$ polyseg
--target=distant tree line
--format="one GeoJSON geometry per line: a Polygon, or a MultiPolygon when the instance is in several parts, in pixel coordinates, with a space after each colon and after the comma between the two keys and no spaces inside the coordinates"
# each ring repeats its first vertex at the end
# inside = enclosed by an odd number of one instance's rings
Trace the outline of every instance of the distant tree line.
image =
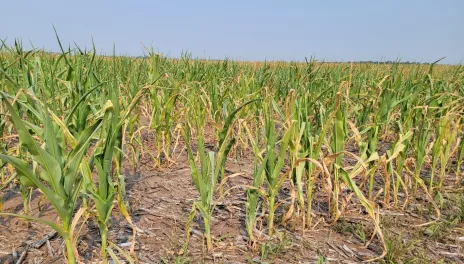
{"type": "Polygon", "coordinates": [[[426,62],[402,61],[393,61],[387,60],[389,61],[353,61],[353,63],[360,64],[408,64],[425,65],[429,65],[432,63],[426,62]]]}

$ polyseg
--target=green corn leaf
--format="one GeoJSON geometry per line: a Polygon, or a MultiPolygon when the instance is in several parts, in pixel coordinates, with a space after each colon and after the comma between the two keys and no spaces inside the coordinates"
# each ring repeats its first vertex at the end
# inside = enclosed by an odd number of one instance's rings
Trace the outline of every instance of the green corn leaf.
{"type": "Polygon", "coordinates": [[[62,151],[61,146],[58,145],[58,142],[56,138],[57,133],[55,132],[55,128],[49,115],[47,111],[43,111],[44,128],[44,132],[45,150],[48,153],[52,156],[54,160],[58,161],[61,170],[63,157],[62,156],[62,151]]]}
{"type": "Polygon", "coordinates": [[[107,82],[102,82],[92,88],[85,93],[73,107],[72,109],[67,116],[64,122],[65,125],[68,125],[70,120],[72,117],[74,113],[78,108],[82,102],[84,102],[88,95],[89,95],[94,91],[101,86],[107,82]]]}
{"type": "MultiPolygon", "coordinates": [[[[132,111],[136,106],[145,94],[147,92],[150,90],[151,86],[146,86],[139,90],[139,91],[134,97],[131,102],[131,104],[127,107],[122,116],[119,120],[120,120],[118,124],[117,123],[117,127],[122,127],[124,122],[125,122],[131,113],[132,111]]],[[[116,112],[116,107],[115,110],[116,112]]]]}
{"type": "Polygon", "coordinates": [[[285,133],[281,142],[278,158],[278,159],[275,166],[273,170],[269,175],[268,181],[271,187],[271,188],[275,188],[283,167],[284,166],[285,156],[287,152],[287,150],[291,137],[294,132],[295,122],[292,122],[291,126],[288,129],[285,133]]]}
{"type": "MultiPolygon", "coordinates": [[[[27,129],[24,125],[22,121],[16,113],[12,106],[7,100],[4,101],[10,113],[11,118],[16,127],[22,145],[26,147],[33,156],[36,161],[42,166],[44,171],[46,172],[53,189],[58,195],[64,198],[66,197],[66,194],[64,188],[61,184],[62,175],[60,166],[57,160],[55,160],[52,156],[39,146],[29,133],[27,129]]],[[[7,96],[2,92],[0,92],[5,98],[7,96]]]]}
{"type": "Polygon", "coordinates": [[[64,220],[67,214],[67,210],[63,198],[61,197],[51,189],[47,187],[40,181],[38,177],[34,175],[32,171],[29,168],[29,164],[26,162],[14,157],[0,154],[0,159],[13,165],[14,167],[22,176],[27,178],[29,182],[31,182],[40,189],[53,205],[59,214],[64,220]]]}
{"type": "MultiPolygon", "coordinates": [[[[118,246],[113,243],[109,242],[111,246],[112,247],[116,249],[130,264],[134,264],[135,262],[135,260],[126,252],[118,246]]],[[[108,249],[110,249],[109,247],[108,249]]]]}
{"type": "Polygon", "coordinates": [[[236,114],[244,107],[249,104],[256,101],[261,100],[259,99],[256,99],[248,101],[241,105],[236,109],[228,115],[224,122],[223,128],[222,129],[219,133],[219,147],[221,147],[224,142],[225,139],[227,134],[236,114]]]}
{"type": "Polygon", "coordinates": [[[38,218],[30,216],[17,214],[11,213],[6,213],[0,212],[0,216],[10,216],[15,217],[26,220],[31,221],[35,221],[46,225],[50,227],[54,230],[57,231],[58,234],[64,238],[68,238],[69,236],[69,234],[61,227],[55,223],[53,222],[51,222],[41,218],[38,218]]]}
{"type": "Polygon", "coordinates": [[[198,189],[200,188],[199,183],[200,185],[199,180],[200,176],[198,170],[198,169],[195,163],[195,158],[191,147],[190,138],[191,134],[190,132],[190,128],[187,124],[187,126],[181,130],[182,135],[186,143],[188,158],[189,163],[191,172],[192,179],[196,188],[198,189]]]}
{"type": "Polygon", "coordinates": [[[37,185],[30,179],[34,177],[33,173],[29,168],[29,164],[26,162],[17,158],[11,156],[0,154],[0,159],[6,162],[11,164],[15,167],[20,183],[25,186],[37,188],[37,185]]]}
{"type": "Polygon", "coordinates": [[[112,249],[108,247],[107,249],[106,249],[112,260],[113,260],[114,264],[120,264],[119,258],[116,255],[112,249]]]}
{"type": "Polygon", "coordinates": [[[78,141],[77,145],[71,152],[68,156],[68,162],[65,167],[64,174],[64,186],[67,194],[70,195],[74,188],[75,179],[78,172],[79,166],[83,157],[87,152],[88,148],[93,136],[101,126],[102,121],[103,120],[99,119],[92,125],[84,130],[81,134],[78,141]]]}
{"type": "Polygon", "coordinates": [[[372,204],[364,195],[362,192],[348,173],[348,172],[341,167],[337,165],[340,170],[340,175],[342,180],[346,183],[350,190],[354,193],[366,210],[371,218],[375,221],[376,218],[373,205],[372,204]]]}
{"type": "MultiPolygon", "coordinates": [[[[344,120],[343,115],[340,108],[339,108],[336,114],[336,118],[334,122],[334,141],[333,152],[336,153],[342,152],[344,148],[345,141],[344,120]]],[[[342,155],[339,155],[336,160],[336,163],[340,165],[343,157],[342,155]]]]}
{"type": "Polygon", "coordinates": [[[225,164],[228,154],[232,148],[236,141],[236,139],[234,138],[230,140],[227,145],[223,145],[220,150],[219,150],[217,158],[218,165],[214,171],[215,180],[217,180],[218,177],[220,172],[225,166],[225,164]]]}

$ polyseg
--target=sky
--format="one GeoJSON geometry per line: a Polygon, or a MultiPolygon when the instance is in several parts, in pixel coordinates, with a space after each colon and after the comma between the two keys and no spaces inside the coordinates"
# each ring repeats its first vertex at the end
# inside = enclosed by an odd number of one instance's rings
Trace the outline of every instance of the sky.
{"type": "Polygon", "coordinates": [[[0,2],[1,17],[0,22],[0,38],[11,45],[15,39],[21,39],[25,47],[29,48],[31,42],[35,48],[42,48],[48,51],[60,51],[53,27],[54,25],[63,44],[91,48],[93,38],[98,52],[105,54],[112,54],[114,44],[117,55],[139,56],[146,54],[145,46],[171,57],[178,57],[185,51],[194,57],[214,59],[227,59],[254,61],[274,60],[301,61],[308,57],[326,61],[379,61],[394,60],[424,62],[431,62],[446,56],[442,63],[457,64],[464,62],[464,0],[381,0],[271,1],[250,0],[210,1],[144,1],[92,0],[69,1],[45,0],[39,1],[11,0],[0,2]]]}

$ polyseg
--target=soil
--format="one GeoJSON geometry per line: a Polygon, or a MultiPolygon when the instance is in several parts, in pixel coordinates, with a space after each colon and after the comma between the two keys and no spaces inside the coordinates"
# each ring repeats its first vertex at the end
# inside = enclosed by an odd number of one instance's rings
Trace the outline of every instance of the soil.
{"type": "MultiPolygon", "coordinates": [[[[191,226],[190,238],[187,251],[182,250],[186,240],[185,227],[194,202],[198,197],[198,193],[192,183],[186,153],[180,144],[173,155],[176,162],[155,168],[151,156],[144,153],[135,169],[126,161],[123,169],[126,177],[127,196],[130,206],[132,219],[137,228],[135,253],[140,263],[256,263],[315,263],[322,255],[327,263],[355,263],[374,258],[383,252],[380,241],[376,238],[366,247],[361,238],[360,225],[369,242],[372,232],[372,226],[365,213],[357,206],[347,204],[341,219],[335,224],[329,223],[327,198],[315,191],[312,226],[303,231],[300,227],[301,219],[278,226],[280,219],[276,219],[277,234],[272,238],[266,236],[266,220],[258,221],[258,228],[262,230],[258,244],[253,247],[248,243],[244,222],[245,214],[245,185],[251,185],[252,163],[251,154],[242,156],[241,160],[229,159],[226,168],[226,176],[230,176],[222,188],[228,191],[224,200],[216,196],[217,204],[213,215],[212,228],[214,246],[212,252],[206,252],[201,215],[197,214],[191,226]]],[[[447,263],[463,263],[464,225],[458,224],[438,238],[427,235],[427,227],[416,226],[430,221],[434,212],[425,200],[412,201],[406,210],[381,209],[382,229],[397,251],[401,251],[396,244],[409,245],[410,240],[413,246],[407,248],[404,257],[436,263],[441,260],[447,263]]],[[[0,263],[15,263],[28,246],[23,263],[65,263],[63,240],[57,234],[37,249],[26,245],[39,240],[51,232],[50,228],[37,222],[28,222],[12,217],[0,217],[0,263]]],[[[99,255],[99,242],[98,227],[90,217],[79,233],[78,244],[80,259],[83,263],[96,263],[99,255]]],[[[132,228],[118,211],[116,203],[110,229],[110,241],[128,252],[131,244],[132,228]]],[[[3,199],[3,212],[23,213],[23,203],[18,186],[11,184],[10,188],[3,189],[0,194],[3,199]]],[[[52,221],[56,219],[56,215],[37,190],[32,192],[30,215],[52,221]]],[[[281,204],[276,215],[281,215],[288,210],[291,198],[285,195],[291,187],[286,184],[279,199],[281,204]]],[[[143,143],[147,151],[155,151],[152,136],[145,135],[143,143]]],[[[445,218],[457,210],[452,203],[443,213],[445,218]]]]}

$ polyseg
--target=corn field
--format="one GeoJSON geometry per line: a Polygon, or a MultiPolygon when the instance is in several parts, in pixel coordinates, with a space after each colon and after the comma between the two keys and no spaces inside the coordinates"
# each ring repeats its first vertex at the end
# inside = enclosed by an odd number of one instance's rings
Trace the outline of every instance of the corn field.
{"type": "MultiPolygon", "coordinates": [[[[449,219],[443,204],[463,192],[464,122],[464,68],[433,63],[429,65],[329,63],[307,60],[303,62],[264,62],[204,61],[185,54],[179,59],[171,59],[148,49],[146,57],[99,56],[95,49],[61,48],[61,53],[49,53],[39,50],[25,51],[19,41],[14,46],[0,45],[0,196],[12,189],[19,193],[22,201],[21,210],[12,211],[0,206],[0,219],[19,219],[40,224],[56,232],[64,244],[62,260],[71,263],[86,262],[78,248],[80,232],[83,226],[96,225],[99,237],[98,252],[91,261],[141,263],[137,250],[139,231],[128,196],[126,183],[131,177],[126,170],[137,170],[142,159],[148,160],[151,170],[162,172],[180,162],[188,163],[191,185],[196,191],[197,200],[189,201],[189,211],[182,218],[184,242],[179,244],[180,255],[188,256],[191,242],[192,228],[197,222],[204,245],[202,250],[206,256],[217,249],[218,237],[211,229],[220,205],[226,203],[234,191],[239,191],[243,201],[238,206],[244,213],[243,225],[239,229],[246,235],[247,251],[258,252],[271,240],[283,232],[308,233],[323,226],[330,228],[349,218],[359,218],[371,231],[362,244],[374,243],[380,247],[376,255],[361,260],[386,262],[391,254],[391,242],[381,219],[384,211],[404,213],[418,203],[430,208],[415,225],[425,229],[449,219]],[[113,217],[120,214],[131,229],[130,247],[122,248],[109,238],[113,217]],[[33,211],[34,200],[52,207],[54,218],[44,218],[33,211]],[[246,161],[250,171],[246,173],[231,173],[226,167],[239,161],[246,161]],[[237,176],[246,179],[244,184],[230,184],[237,176]],[[151,139],[151,148],[142,142],[148,135],[151,139]],[[314,204],[324,204],[326,208],[315,210],[314,204]]],[[[453,228],[463,231],[462,218],[453,228]]]]}

